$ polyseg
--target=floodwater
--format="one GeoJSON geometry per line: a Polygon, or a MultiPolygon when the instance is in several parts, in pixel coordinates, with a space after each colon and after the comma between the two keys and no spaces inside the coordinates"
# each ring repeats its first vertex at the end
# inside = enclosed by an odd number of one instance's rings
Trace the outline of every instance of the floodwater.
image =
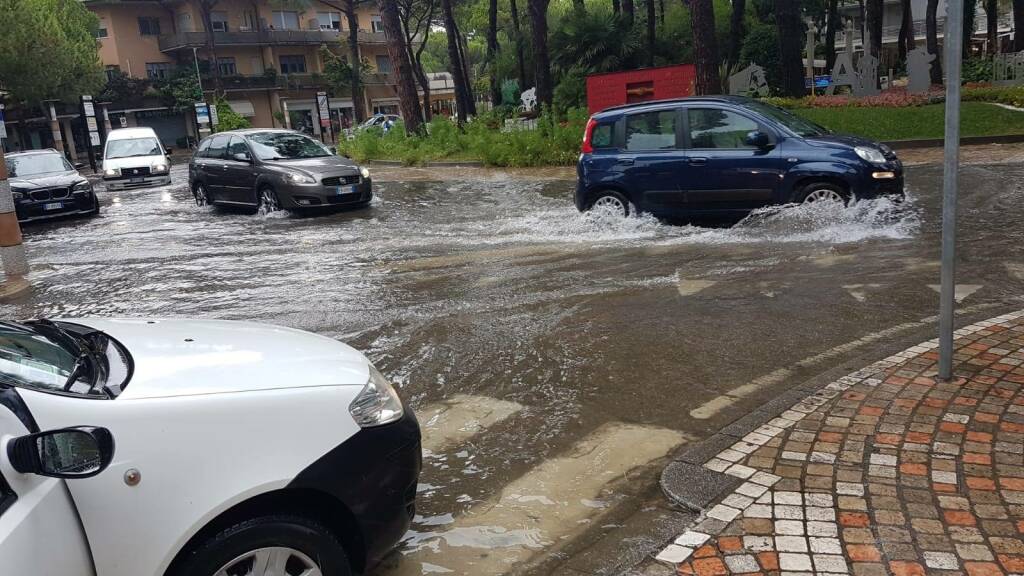
{"type": "MultiPolygon", "coordinates": [[[[733,226],[665,225],[650,217],[626,219],[578,214],[570,202],[573,182],[471,169],[448,181],[402,181],[403,169],[388,169],[376,183],[377,197],[368,209],[307,218],[281,213],[266,217],[193,206],[183,166],[175,166],[170,187],[114,193],[101,190],[102,216],[26,227],[24,233],[32,268],[33,292],[0,308],[7,317],[64,316],[159,316],[246,319],[287,325],[336,337],[363,351],[394,381],[423,424],[425,455],[417,516],[406,541],[375,574],[494,574],[539,571],[540,561],[558,557],[575,541],[613,529],[601,519],[643,496],[657,496],[654,472],[672,451],[729,423],[774,394],[844,360],[864,354],[903,327],[919,326],[937,310],[940,168],[926,165],[909,170],[910,202],[870,201],[847,208],[821,205],[764,210],[733,226]]],[[[1016,303],[1024,282],[1024,168],[1018,164],[965,167],[962,178],[959,291],[962,306],[977,310],[1016,303]]]]}

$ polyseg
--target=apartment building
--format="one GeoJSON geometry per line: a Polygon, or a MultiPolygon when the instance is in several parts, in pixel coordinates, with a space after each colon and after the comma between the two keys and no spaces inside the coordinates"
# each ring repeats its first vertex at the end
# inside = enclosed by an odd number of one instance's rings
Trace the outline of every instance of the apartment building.
{"type": "MultiPolygon", "coordinates": [[[[100,57],[109,74],[118,71],[137,78],[162,79],[181,66],[200,70],[204,91],[224,93],[231,107],[258,127],[289,127],[319,134],[319,126],[314,120],[314,93],[325,88],[320,75],[325,68],[320,49],[325,46],[336,54],[347,55],[348,24],[337,2],[317,0],[303,9],[281,7],[264,0],[218,0],[210,14],[214,47],[211,53],[198,0],[84,0],[86,6],[101,19],[98,36],[100,57]]],[[[365,77],[366,113],[397,113],[397,88],[379,14],[374,4],[363,4],[358,11],[360,54],[373,71],[365,77]]],[[[129,107],[112,104],[109,112],[114,126],[152,125],[166,142],[174,142],[194,132],[189,115],[152,105],[129,107]]],[[[339,126],[355,117],[350,94],[336,94],[331,100],[332,119],[339,126]]]]}

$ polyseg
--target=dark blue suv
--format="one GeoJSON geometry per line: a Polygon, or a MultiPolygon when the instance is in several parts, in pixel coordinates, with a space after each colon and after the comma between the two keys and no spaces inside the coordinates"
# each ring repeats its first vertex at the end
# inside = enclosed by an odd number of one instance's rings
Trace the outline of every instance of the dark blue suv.
{"type": "Polygon", "coordinates": [[[742,213],[770,205],[824,201],[847,201],[888,195],[903,196],[903,165],[888,146],[858,137],[837,135],[818,125],[782,109],[749,98],[721,96],[647,102],[611,108],[592,116],[588,123],[579,160],[575,204],[581,212],[596,207],[621,212],[625,217],[634,211],[651,213],[662,218],[687,217],[713,213],[742,213]]]}

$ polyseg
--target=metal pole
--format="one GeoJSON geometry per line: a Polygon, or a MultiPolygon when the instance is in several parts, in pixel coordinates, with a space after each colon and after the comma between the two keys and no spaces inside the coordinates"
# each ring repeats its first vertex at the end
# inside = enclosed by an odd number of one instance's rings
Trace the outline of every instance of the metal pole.
{"type": "Polygon", "coordinates": [[[944,160],[940,293],[939,338],[939,378],[948,382],[952,377],[954,295],[955,257],[956,211],[959,157],[961,82],[963,0],[949,0],[946,6],[947,14],[944,40],[946,55],[945,149],[944,160]]]}
{"type": "Polygon", "coordinates": [[[197,55],[197,48],[194,47],[192,48],[194,60],[194,66],[197,80],[200,92],[199,100],[204,100],[203,93],[200,71],[199,69],[197,55]]]}

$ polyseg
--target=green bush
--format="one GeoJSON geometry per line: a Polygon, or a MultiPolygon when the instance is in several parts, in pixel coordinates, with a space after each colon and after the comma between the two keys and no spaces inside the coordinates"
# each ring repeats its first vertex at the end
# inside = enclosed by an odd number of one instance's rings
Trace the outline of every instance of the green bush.
{"type": "Polygon", "coordinates": [[[962,64],[962,81],[967,83],[982,82],[989,82],[993,80],[993,61],[989,58],[966,58],[962,64]]]}
{"type": "Polygon", "coordinates": [[[250,128],[251,124],[249,120],[239,114],[232,109],[225,99],[221,98],[215,102],[218,118],[217,131],[225,131],[239,129],[250,128]]]}
{"type": "Polygon", "coordinates": [[[1024,85],[1018,85],[1016,86],[971,86],[963,88],[961,95],[962,101],[970,101],[991,102],[1004,104],[1020,108],[1024,108],[1024,85]]]}

